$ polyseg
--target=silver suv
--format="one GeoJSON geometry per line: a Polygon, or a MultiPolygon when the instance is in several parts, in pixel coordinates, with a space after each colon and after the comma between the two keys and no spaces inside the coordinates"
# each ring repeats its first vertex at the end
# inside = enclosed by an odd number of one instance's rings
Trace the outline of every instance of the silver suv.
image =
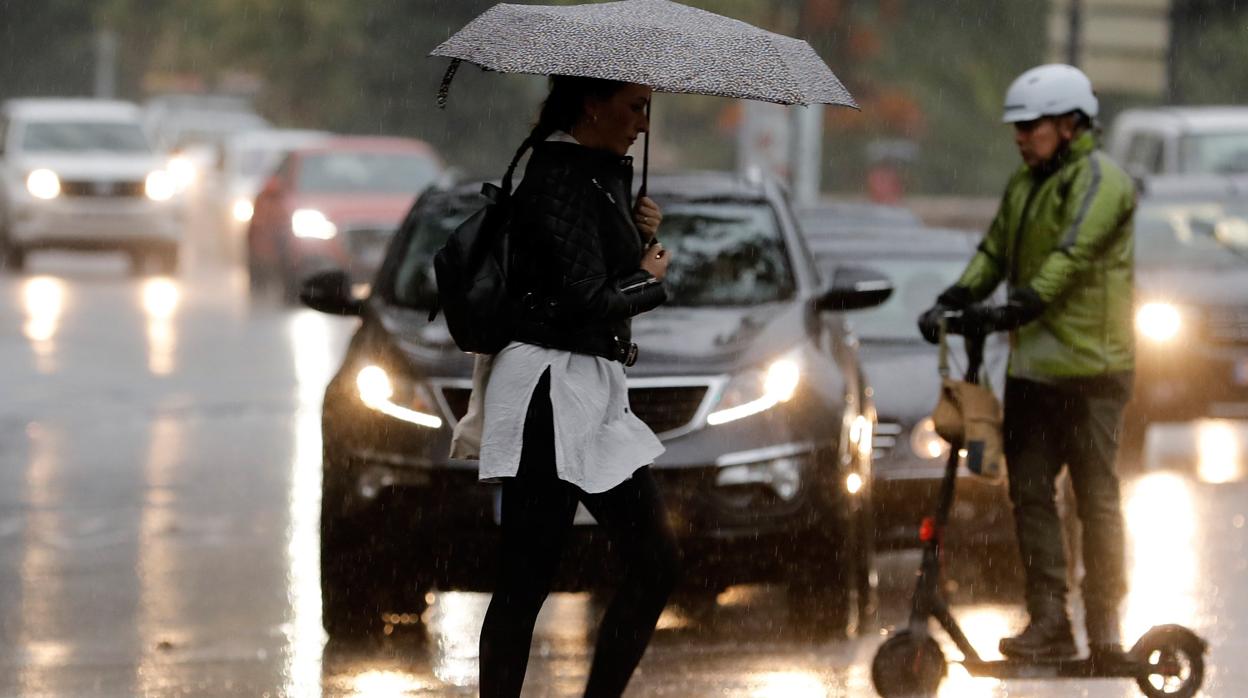
{"type": "Polygon", "coordinates": [[[1135,178],[1144,179],[1159,175],[1223,175],[1248,173],[1248,107],[1163,107],[1159,108],[1126,110],[1114,121],[1108,141],[1108,150],[1135,178]]]}
{"type": "Polygon", "coordinates": [[[85,99],[19,99],[6,102],[0,108],[0,258],[12,269],[23,269],[28,253],[46,248],[92,251],[119,250],[129,254],[135,271],[142,271],[150,260],[163,273],[175,270],[183,224],[178,195],[173,179],[166,170],[167,161],[152,146],[142,126],[140,108],[128,102],[85,99]]]}

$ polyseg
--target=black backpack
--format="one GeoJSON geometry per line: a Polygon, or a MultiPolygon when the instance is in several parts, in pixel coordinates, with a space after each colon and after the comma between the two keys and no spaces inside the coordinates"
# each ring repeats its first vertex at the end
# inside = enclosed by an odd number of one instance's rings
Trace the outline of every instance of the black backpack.
{"type": "Polygon", "coordinates": [[[434,256],[434,268],[438,293],[438,305],[429,316],[431,322],[440,310],[445,314],[449,332],[460,350],[470,353],[496,354],[510,342],[512,335],[512,319],[516,317],[518,305],[508,289],[509,233],[511,221],[512,176],[517,165],[529,145],[527,140],[514,157],[499,187],[491,183],[483,184],[481,193],[489,201],[456,228],[434,256]]]}

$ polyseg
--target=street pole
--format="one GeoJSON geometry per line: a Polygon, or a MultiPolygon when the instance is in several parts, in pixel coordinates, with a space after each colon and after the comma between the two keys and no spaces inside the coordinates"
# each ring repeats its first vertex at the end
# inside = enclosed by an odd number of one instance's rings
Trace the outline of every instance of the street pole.
{"type": "Polygon", "coordinates": [[[118,40],[116,34],[110,30],[104,29],[97,33],[95,44],[96,48],[94,86],[94,96],[103,99],[116,98],[118,40]]]}
{"type": "Polygon", "coordinates": [[[1068,32],[1067,63],[1072,66],[1080,66],[1081,52],[1083,14],[1082,0],[1069,0],[1069,21],[1068,32]]]}
{"type": "Polygon", "coordinates": [[[792,174],[791,188],[794,201],[800,205],[812,204],[817,201],[821,187],[822,137],[824,106],[820,104],[791,107],[791,150],[789,156],[790,170],[792,174]]]}
{"type": "Polygon", "coordinates": [[[1181,32],[1182,24],[1186,17],[1182,7],[1184,0],[1171,0],[1169,11],[1168,45],[1166,53],[1166,101],[1170,104],[1179,104],[1183,100],[1179,82],[1178,66],[1181,47],[1181,32]]]}

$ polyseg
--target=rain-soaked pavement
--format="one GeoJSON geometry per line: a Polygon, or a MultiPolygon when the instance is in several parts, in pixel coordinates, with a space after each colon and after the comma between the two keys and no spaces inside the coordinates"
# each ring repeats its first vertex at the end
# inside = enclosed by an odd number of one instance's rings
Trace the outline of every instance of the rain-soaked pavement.
{"type": "MultiPolygon", "coordinates": [[[[486,595],[436,593],[423,631],[402,625],[372,645],[326,646],[320,626],[317,524],[320,473],[319,404],[324,385],[341,356],[354,322],[248,299],[243,273],[216,265],[193,265],[178,278],[130,278],[122,259],[35,255],[25,274],[0,276],[0,696],[427,696],[475,694],[477,636],[486,595]]],[[[1184,466],[1178,471],[1154,471],[1127,482],[1132,588],[1124,621],[1132,637],[1157,622],[1187,623],[1212,642],[1205,696],[1248,696],[1248,528],[1248,485],[1238,453],[1248,429],[1213,421],[1199,428],[1171,428],[1157,442],[1184,466]]],[[[794,636],[784,625],[783,595],[760,587],[726,591],[713,622],[699,626],[669,610],[629,695],[783,697],[872,696],[868,665],[881,636],[818,642],[794,636]]],[[[526,696],[579,696],[592,643],[593,605],[582,595],[552,596],[539,624],[526,696]]],[[[1131,682],[1010,683],[971,678],[955,664],[941,692],[944,697],[1138,695],[1131,682]]],[[[986,651],[1023,620],[1006,590],[996,598],[965,598],[954,608],[972,640],[986,651]]],[[[903,554],[882,560],[883,627],[901,621],[915,557],[903,554]]]]}

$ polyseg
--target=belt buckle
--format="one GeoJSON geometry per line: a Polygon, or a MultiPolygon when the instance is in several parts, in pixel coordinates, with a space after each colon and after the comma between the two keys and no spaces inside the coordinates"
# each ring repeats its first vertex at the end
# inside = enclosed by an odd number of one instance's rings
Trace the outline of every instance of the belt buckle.
{"type": "Polygon", "coordinates": [[[624,349],[624,358],[622,362],[625,367],[630,367],[635,364],[639,354],[639,349],[637,343],[629,343],[626,347],[622,346],[621,348],[624,349]]]}

